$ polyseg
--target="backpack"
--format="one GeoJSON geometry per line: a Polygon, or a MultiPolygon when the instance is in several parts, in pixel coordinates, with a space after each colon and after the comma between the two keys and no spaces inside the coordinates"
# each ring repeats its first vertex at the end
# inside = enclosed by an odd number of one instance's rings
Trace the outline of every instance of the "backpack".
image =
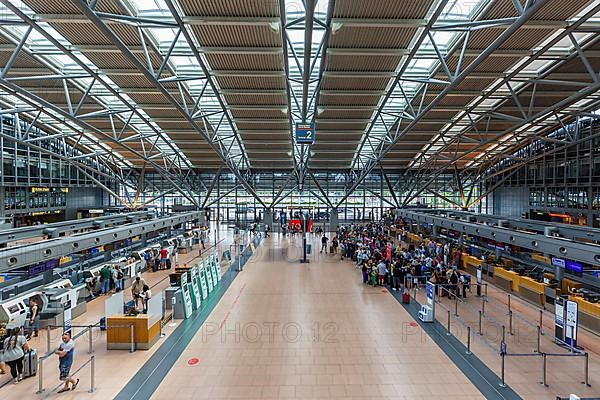
{"type": "Polygon", "coordinates": [[[117,279],[119,280],[123,279],[124,276],[122,271],[120,269],[117,274],[117,279]]]}
{"type": "Polygon", "coordinates": [[[453,284],[457,284],[458,282],[458,277],[456,273],[454,272],[453,272],[450,277],[450,282],[453,284]]]}

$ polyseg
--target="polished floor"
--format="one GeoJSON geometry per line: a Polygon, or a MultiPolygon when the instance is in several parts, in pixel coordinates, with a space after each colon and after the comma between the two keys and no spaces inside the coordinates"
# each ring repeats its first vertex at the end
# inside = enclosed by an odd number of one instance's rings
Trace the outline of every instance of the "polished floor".
{"type": "MultiPolygon", "coordinates": [[[[91,382],[91,367],[89,363],[74,375],[81,381],[76,391],[57,394],[56,390],[61,384],[59,380],[58,361],[57,356],[51,356],[44,362],[42,374],[42,386],[45,390],[38,395],[39,379],[40,375],[26,379],[14,386],[9,374],[0,375],[0,400],[58,398],[67,400],[74,399],[112,399],[161,345],[163,338],[150,350],[131,353],[127,351],[106,351],[106,334],[94,327],[92,338],[95,361],[95,392],[89,393],[91,382]]],[[[202,258],[215,252],[220,255],[224,250],[228,250],[233,242],[233,231],[224,225],[214,226],[210,229],[217,234],[212,234],[202,258]]],[[[87,312],[73,320],[74,326],[86,326],[90,324],[97,324],[104,311],[105,296],[100,296],[87,303],[87,312]]],[[[76,349],[72,372],[74,372],[90,359],[89,348],[89,337],[87,333],[76,340],[76,349]]],[[[169,286],[168,270],[153,272],[147,272],[142,275],[156,294],[169,286]]],[[[34,338],[28,343],[41,355],[47,353],[47,330],[41,330],[39,338],[34,338]]],[[[178,263],[199,262],[197,245],[191,253],[178,255],[178,263]]],[[[60,331],[52,330],[50,336],[51,349],[59,345],[60,331]]],[[[168,337],[178,325],[179,320],[164,326],[163,333],[168,337]]],[[[129,288],[125,292],[125,299],[130,295],[129,288]]],[[[83,328],[74,328],[75,335],[83,328]]],[[[221,268],[228,268],[224,262],[221,268]]]]}
{"type": "Polygon", "coordinates": [[[404,309],[386,290],[363,285],[356,271],[349,262],[340,262],[338,256],[313,254],[310,264],[298,263],[300,237],[286,238],[276,235],[271,239],[267,239],[233,284],[154,394],[154,399],[254,399],[277,398],[315,399],[346,398],[381,399],[482,399],[482,395],[436,345],[420,335],[414,335],[414,321],[404,309]]]}

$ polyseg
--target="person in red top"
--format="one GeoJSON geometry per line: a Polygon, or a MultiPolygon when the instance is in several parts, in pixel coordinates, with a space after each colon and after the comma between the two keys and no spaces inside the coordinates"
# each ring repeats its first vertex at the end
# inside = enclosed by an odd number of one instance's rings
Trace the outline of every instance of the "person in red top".
{"type": "Polygon", "coordinates": [[[161,268],[164,269],[166,268],[168,253],[167,249],[163,247],[162,249],[161,247],[160,253],[159,251],[161,262],[161,268]]]}

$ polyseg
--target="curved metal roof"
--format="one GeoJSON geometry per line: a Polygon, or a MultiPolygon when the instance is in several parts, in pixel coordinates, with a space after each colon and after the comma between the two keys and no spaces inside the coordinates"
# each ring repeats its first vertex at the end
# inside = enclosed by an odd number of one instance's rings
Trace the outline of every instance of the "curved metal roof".
{"type": "Polygon", "coordinates": [[[5,110],[20,108],[35,123],[52,125],[57,134],[71,135],[73,143],[95,154],[106,155],[107,161],[121,168],[151,168],[172,177],[227,166],[250,191],[252,171],[270,169],[295,172],[301,182],[309,170],[344,170],[356,175],[355,186],[374,168],[433,177],[449,169],[480,171],[504,159],[539,136],[568,121],[573,112],[596,107],[600,78],[600,3],[592,0],[373,0],[279,0],[237,0],[202,2],[187,0],[2,0],[0,31],[0,89],[5,110]],[[309,147],[294,143],[294,124],[303,122],[316,124],[317,143],[309,147]]]}

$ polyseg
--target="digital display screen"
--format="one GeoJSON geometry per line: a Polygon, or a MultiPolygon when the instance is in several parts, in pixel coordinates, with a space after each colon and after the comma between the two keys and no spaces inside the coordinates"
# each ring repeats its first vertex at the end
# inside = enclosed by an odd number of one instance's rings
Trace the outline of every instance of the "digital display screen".
{"type": "Polygon", "coordinates": [[[565,268],[565,260],[560,258],[552,257],[552,264],[559,267],[564,268],[565,268]]]}
{"type": "Polygon", "coordinates": [[[581,273],[583,272],[583,266],[581,263],[573,261],[567,260],[566,263],[566,269],[572,271],[572,272],[581,273]]]}

